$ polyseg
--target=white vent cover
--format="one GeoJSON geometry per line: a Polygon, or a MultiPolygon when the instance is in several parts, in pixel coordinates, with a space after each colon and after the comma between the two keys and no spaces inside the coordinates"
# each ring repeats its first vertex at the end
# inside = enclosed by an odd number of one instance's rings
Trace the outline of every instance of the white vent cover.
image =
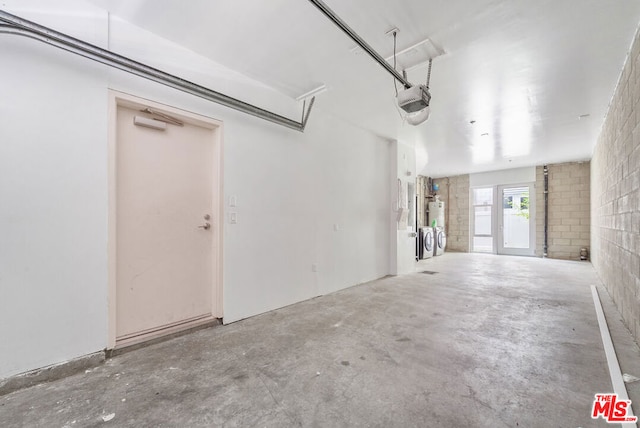
{"type": "MultiPolygon", "coordinates": [[[[444,54],[445,53],[443,49],[437,46],[428,38],[427,38],[397,52],[396,55],[396,68],[400,70],[410,71],[413,69],[428,65],[428,61],[444,54]]],[[[393,55],[384,59],[391,64],[393,64],[393,55]]]]}

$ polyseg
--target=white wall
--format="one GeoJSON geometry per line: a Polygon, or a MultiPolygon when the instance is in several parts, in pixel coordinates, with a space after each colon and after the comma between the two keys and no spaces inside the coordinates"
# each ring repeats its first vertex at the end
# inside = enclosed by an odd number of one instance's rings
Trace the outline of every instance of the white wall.
{"type": "MultiPolygon", "coordinates": [[[[415,272],[415,249],[416,243],[414,222],[408,222],[404,219],[398,222],[399,206],[403,205],[398,201],[415,197],[410,194],[409,189],[410,184],[415,186],[416,178],[416,153],[413,146],[403,142],[393,141],[391,145],[392,168],[390,172],[389,184],[391,188],[391,211],[392,215],[389,222],[391,236],[396,238],[392,243],[390,269],[391,274],[400,275],[415,272]],[[402,194],[399,195],[398,181],[399,179],[402,187],[402,194]]],[[[415,210],[415,204],[407,201],[409,209],[415,210]]]]}
{"type": "MultiPolygon", "coordinates": [[[[225,203],[231,195],[237,198],[238,225],[224,225],[224,313],[226,323],[389,274],[390,255],[389,222],[391,160],[389,142],[345,123],[322,111],[322,98],[318,99],[304,135],[101,65],[28,39],[0,34],[0,95],[0,237],[0,379],[104,349],[107,342],[107,98],[109,87],[224,121],[224,177],[225,203]]],[[[54,14],[41,13],[48,7],[45,1],[6,0],[2,8],[127,55],[141,59],[167,71],[297,119],[301,106],[288,98],[205,59],[125,23],[112,19],[108,41],[108,15],[81,1],[56,2],[54,14]],[[89,17],[91,25],[75,25],[83,19],[65,19],[70,15],[89,17]]]]}
{"type": "Polygon", "coordinates": [[[534,165],[533,167],[527,167],[502,170],[470,174],[469,177],[469,184],[471,188],[478,187],[490,187],[496,185],[518,184],[536,182],[536,169],[534,165]]]}
{"type": "Polygon", "coordinates": [[[107,202],[106,173],[106,117],[105,74],[102,68],[70,55],[61,55],[47,46],[12,36],[0,35],[0,57],[4,58],[0,72],[0,213],[0,378],[88,353],[104,348],[106,327],[106,212],[107,202]]]}

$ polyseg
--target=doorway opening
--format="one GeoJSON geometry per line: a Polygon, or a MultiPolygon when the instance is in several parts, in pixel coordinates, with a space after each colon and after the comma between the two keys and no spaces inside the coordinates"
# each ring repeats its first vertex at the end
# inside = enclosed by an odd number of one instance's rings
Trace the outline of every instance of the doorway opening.
{"type": "Polygon", "coordinates": [[[486,187],[482,188],[476,188],[472,189],[471,201],[472,205],[471,209],[472,215],[472,251],[477,252],[494,253],[494,209],[493,209],[495,197],[494,198],[495,189],[492,187],[486,187]]]}
{"type": "Polygon", "coordinates": [[[115,91],[110,91],[109,176],[109,349],[119,348],[209,323],[222,316],[222,122],[115,91]]]}
{"type": "Polygon", "coordinates": [[[534,200],[535,192],[532,184],[520,185],[498,186],[498,190],[501,200],[501,206],[498,217],[499,225],[498,254],[517,255],[524,255],[533,256],[535,251],[534,239],[535,235],[535,218],[534,200]]]}
{"type": "Polygon", "coordinates": [[[487,187],[471,188],[471,223],[472,251],[508,255],[520,255],[533,256],[535,252],[535,192],[533,183],[513,185],[502,185],[487,187]]]}

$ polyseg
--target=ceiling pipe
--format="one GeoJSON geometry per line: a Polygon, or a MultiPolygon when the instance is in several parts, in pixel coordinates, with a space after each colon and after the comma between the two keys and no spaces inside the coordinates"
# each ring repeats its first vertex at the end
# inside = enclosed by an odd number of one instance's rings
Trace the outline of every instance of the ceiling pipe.
{"type": "Polygon", "coordinates": [[[303,106],[303,119],[299,122],[288,118],[186,80],[120,55],[19,17],[0,10],[0,33],[18,35],[28,37],[106,65],[147,79],[201,98],[303,133],[314,102],[310,102],[306,112],[303,106]]]}
{"type": "Polygon", "coordinates": [[[407,89],[413,86],[407,79],[396,70],[386,61],[367,43],[326,5],[322,0],[308,0],[314,5],[328,18],[337,26],[342,30],[357,44],[385,69],[407,89]]]}

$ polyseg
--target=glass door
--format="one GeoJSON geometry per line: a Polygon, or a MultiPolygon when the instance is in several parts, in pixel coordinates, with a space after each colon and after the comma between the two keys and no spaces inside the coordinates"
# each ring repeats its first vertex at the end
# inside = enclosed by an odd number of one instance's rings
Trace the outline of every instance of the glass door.
{"type": "Polygon", "coordinates": [[[472,251],[477,252],[481,252],[494,253],[494,200],[494,187],[487,187],[483,188],[476,188],[472,189],[471,199],[472,203],[472,233],[473,237],[472,244],[472,251]]]}
{"type": "Polygon", "coordinates": [[[534,241],[535,233],[535,221],[534,217],[535,211],[534,199],[535,193],[533,184],[498,186],[498,193],[501,200],[498,218],[498,254],[521,255],[529,255],[533,256],[535,253],[535,245],[534,241]]]}

